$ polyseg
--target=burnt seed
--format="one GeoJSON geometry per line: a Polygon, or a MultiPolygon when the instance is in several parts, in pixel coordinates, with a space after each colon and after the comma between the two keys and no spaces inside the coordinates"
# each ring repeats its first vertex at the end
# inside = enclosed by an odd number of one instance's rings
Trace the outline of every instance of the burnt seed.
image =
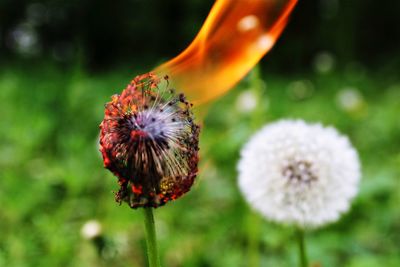
{"type": "Polygon", "coordinates": [[[183,93],[180,93],[179,96],[179,101],[183,103],[185,103],[185,97],[183,93]]]}

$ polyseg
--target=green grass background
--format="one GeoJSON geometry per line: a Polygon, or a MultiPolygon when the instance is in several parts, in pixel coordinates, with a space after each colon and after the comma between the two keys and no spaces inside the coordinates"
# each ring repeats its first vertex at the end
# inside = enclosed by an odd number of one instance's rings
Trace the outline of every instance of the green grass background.
{"type": "MultiPolygon", "coordinates": [[[[187,195],[155,211],[159,245],[164,267],[189,266],[219,267],[254,266],[297,266],[297,246],[293,229],[268,222],[252,212],[242,198],[236,184],[236,165],[241,147],[251,135],[266,123],[283,118],[299,118],[334,126],[349,137],[360,154],[363,174],[359,194],[353,203],[351,211],[338,222],[318,230],[307,233],[307,243],[310,260],[314,266],[346,266],[351,267],[400,266],[400,78],[388,70],[375,72],[349,66],[326,74],[308,73],[292,75],[280,75],[261,72],[261,79],[252,73],[227,95],[200,109],[207,114],[202,121],[200,174],[195,185],[187,195]],[[337,100],[342,89],[349,87],[356,88],[361,96],[359,105],[351,110],[342,109],[337,100]],[[259,101],[252,112],[241,112],[237,107],[238,96],[247,91],[254,93],[259,101]]],[[[92,74],[85,72],[79,67],[65,68],[49,63],[35,65],[16,64],[0,68],[0,266],[14,267],[97,266],[146,266],[144,231],[141,210],[132,210],[125,205],[117,206],[112,191],[118,189],[116,178],[103,167],[98,148],[98,126],[102,119],[104,105],[113,93],[119,93],[134,75],[145,72],[140,69],[119,68],[111,72],[92,74]],[[102,224],[102,238],[96,242],[84,239],[80,233],[82,225],[93,218],[102,224]]]]}

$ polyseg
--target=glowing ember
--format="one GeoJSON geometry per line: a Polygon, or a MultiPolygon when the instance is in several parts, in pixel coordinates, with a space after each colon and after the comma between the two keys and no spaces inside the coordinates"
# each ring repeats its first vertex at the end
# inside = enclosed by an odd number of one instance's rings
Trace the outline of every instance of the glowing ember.
{"type": "Polygon", "coordinates": [[[298,0],[219,0],[215,4],[199,33],[189,47],[173,59],[157,68],[155,72],[162,76],[166,74],[170,75],[172,83],[178,88],[182,88],[189,99],[195,102],[205,102],[217,97],[229,90],[272,48],[287,23],[290,14],[298,0]]]}

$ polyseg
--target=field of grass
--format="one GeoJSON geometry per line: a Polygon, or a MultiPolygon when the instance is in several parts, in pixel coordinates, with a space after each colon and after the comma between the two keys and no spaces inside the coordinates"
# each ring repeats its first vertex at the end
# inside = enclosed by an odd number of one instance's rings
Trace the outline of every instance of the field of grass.
{"type": "MultiPolygon", "coordinates": [[[[351,267],[400,266],[400,79],[390,74],[370,72],[359,68],[346,68],[327,74],[308,73],[293,75],[274,75],[262,72],[260,79],[253,73],[225,96],[200,109],[202,127],[200,175],[195,185],[187,195],[155,211],[161,257],[165,267],[192,266],[200,267],[297,266],[297,247],[293,229],[268,222],[252,212],[241,196],[236,184],[236,165],[241,147],[252,134],[266,123],[283,118],[299,118],[334,126],[349,137],[360,154],[363,174],[359,194],[353,203],[351,211],[338,222],[321,229],[307,233],[307,243],[310,260],[316,266],[346,266],[351,267]]],[[[102,119],[104,105],[113,93],[119,93],[135,74],[141,74],[141,70],[124,69],[98,74],[90,74],[78,68],[64,69],[48,63],[38,66],[9,66],[0,69],[0,255],[0,266],[14,267],[95,266],[146,266],[144,231],[141,210],[131,210],[126,205],[118,206],[111,191],[118,189],[115,177],[104,169],[98,147],[98,126],[102,119]],[[102,234],[94,240],[83,239],[80,228],[89,220],[97,220],[102,226],[102,234]]]]}

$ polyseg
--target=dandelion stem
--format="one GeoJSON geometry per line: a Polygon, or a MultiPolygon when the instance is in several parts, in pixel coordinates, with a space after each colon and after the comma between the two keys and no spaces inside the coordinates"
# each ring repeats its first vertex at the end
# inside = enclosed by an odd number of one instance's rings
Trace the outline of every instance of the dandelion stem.
{"type": "Polygon", "coordinates": [[[158,254],[155,226],[153,212],[153,208],[149,207],[145,207],[147,208],[144,208],[144,217],[146,232],[147,253],[149,265],[149,267],[161,267],[160,262],[158,254]]]}
{"type": "Polygon", "coordinates": [[[306,251],[304,234],[304,230],[302,229],[298,229],[297,231],[298,236],[299,250],[299,266],[302,267],[308,267],[308,261],[306,251]]]}
{"type": "Polygon", "coordinates": [[[260,223],[259,219],[253,212],[249,212],[247,218],[246,223],[248,239],[248,256],[246,257],[248,260],[247,266],[250,267],[255,267],[260,266],[259,244],[260,234],[260,223]]]}
{"type": "Polygon", "coordinates": [[[261,124],[263,123],[262,118],[264,118],[265,111],[265,107],[264,102],[262,103],[260,102],[262,98],[262,94],[264,93],[264,89],[263,87],[264,83],[262,79],[261,73],[261,69],[259,64],[256,64],[252,70],[249,75],[249,83],[251,92],[255,95],[257,103],[257,107],[253,110],[250,122],[251,127],[254,129],[259,129],[261,124]]]}

